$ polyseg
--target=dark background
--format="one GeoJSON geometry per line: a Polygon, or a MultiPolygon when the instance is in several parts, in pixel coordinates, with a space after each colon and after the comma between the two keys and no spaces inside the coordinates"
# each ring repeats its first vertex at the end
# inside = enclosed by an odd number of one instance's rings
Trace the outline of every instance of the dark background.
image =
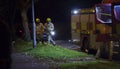
{"type": "MultiPolygon", "coordinates": [[[[71,18],[71,10],[75,9],[79,9],[80,7],[80,9],[85,8],[94,7],[94,5],[101,2],[101,0],[39,0],[35,5],[35,17],[39,17],[41,20],[41,22],[45,23],[47,17],[50,17],[51,18],[53,23],[54,23],[55,27],[56,35],[56,39],[58,39],[67,40],[71,38],[71,28],[70,24],[71,18]]],[[[30,10],[28,11],[30,12],[30,10]]],[[[28,14],[30,15],[30,13],[28,14]]]]}
{"type": "MultiPolygon", "coordinates": [[[[35,18],[38,17],[39,17],[42,23],[45,23],[47,17],[50,17],[55,26],[56,36],[55,34],[56,38],[56,39],[61,40],[61,39],[63,40],[67,40],[71,38],[70,24],[71,18],[71,10],[76,9],[80,9],[85,8],[94,7],[94,5],[101,2],[101,0],[40,0],[36,3],[35,4],[35,18]]],[[[1,15],[0,13],[0,19],[2,19],[3,21],[3,19],[9,23],[9,26],[12,26],[12,24],[20,24],[22,23],[21,19],[22,20],[20,15],[20,11],[21,10],[17,9],[16,3],[15,5],[15,0],[0,0],[0,5],[3,5],[0,7],[4,6],[5,8],[4,10],[0,11],[1,15]],[[16,17],[13,17],[14,16],[16,17]]],[[[28,11],[29,24],[30,23],[32,23],[32,13],[31,6],[28,11]]]]}

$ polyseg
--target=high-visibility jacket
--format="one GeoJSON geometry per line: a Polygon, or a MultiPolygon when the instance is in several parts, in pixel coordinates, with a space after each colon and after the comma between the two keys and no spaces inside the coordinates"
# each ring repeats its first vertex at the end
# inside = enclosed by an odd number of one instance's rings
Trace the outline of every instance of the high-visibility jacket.
{"type": "Polygon", "coordinates": [[[54,24],[51,22],[47,23],[45,23],[45,27],[49,32],[54,30],[54,24]]]}
{"type": "Polygon", "coordinates": [[[44,31],[44,25],[42,23],[38,23],[40,24],[36,25],[36,33],[37,35],[41,35],[44,31]]]}

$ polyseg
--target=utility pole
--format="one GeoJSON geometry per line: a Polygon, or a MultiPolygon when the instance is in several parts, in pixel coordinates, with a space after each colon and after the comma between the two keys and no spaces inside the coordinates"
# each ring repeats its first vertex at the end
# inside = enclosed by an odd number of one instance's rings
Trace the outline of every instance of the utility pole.
{"type": "Polygon", "coordinates": [[[36,29],[35,20],[34,17],[35,19],[34,15],[35,17],[34,12],[34,0],[32,0],[32,14],[33,26],[33,48],[36,48],[36,29]]]}

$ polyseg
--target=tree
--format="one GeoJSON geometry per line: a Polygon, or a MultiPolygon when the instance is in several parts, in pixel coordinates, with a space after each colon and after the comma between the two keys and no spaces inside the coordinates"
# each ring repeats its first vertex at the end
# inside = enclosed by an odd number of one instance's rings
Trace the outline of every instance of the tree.
{"type": "Polygon", "coordinates": [[[25,40],[30,41],[31,39],[31,38],[28,25],[28,21],[27,12],[29,8],[31,5],[31,0],[19,0],[17,1],[18,3],[19,8],[21,11],[22,22],[25,34],[25,40]]]}

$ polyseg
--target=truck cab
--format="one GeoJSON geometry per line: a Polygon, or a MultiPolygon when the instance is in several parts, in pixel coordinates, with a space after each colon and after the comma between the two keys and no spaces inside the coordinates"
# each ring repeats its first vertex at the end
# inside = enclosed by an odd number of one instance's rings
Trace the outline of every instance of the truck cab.
{"type": "Polygon", "coordinates": [[[120,29],[119,31],[120,27],[120,2],[104,2],[100,4],[96,4],[94,8],[90,8],[78,9],[74,11],[73,9],[71,12],[71,32],[72,36],[71,36],[73,41],[76,40],[80,43],[81,50],[79,51],[84,51],[84,52],[88,51],[87,52],[92,49],[96,50],[96,53],[99,49],[101,53],[100,55],[104,57],[109,58],[109,56],[115,57],[113,56],[116,54],[120,54],[120,29]],[[77,11],[76,13],[74,12],[77,11]]]}

